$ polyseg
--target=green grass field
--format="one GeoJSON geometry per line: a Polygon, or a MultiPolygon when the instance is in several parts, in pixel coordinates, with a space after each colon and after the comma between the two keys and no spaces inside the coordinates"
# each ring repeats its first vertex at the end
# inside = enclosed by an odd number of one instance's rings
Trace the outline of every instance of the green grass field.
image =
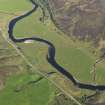
{"type": "Polygon", "coordinates": [[[5,89],[2,92],[1,90],[0,99],[0,104],[3,105],[47,105],[48,101],[49,103],[50,98],[52,98],[52,93],[53,95],[54,90],[50,88],[50,86],[47,80],[44,79],[37,83],[36,84],[26,85],[25,88],[24,88],[20,90],[22,91],[18,92],[13,91],[15,90],[17,86],[22,85],[23,85],[29,81],[35,80],[35,76],[34,74],[34,78],[26,74],[21,74],[23,75],[15,75],[9,78],[8,78],[5,89]]]}
{"type": "MultiPolygon", "coordinates": [[[[87,43],[85,43],[77,41],[75,43],[69,38],[58,30],[56,28],[53,24],[50,19],[46,20],[45,23],[40,22],[39,19],[42,15],[42,13],[41,9],[38,9],[37,11],[28,17],[25,18],[17,23],[15,28],[14,31],[14,35],[17,37],[29,37],[34,36],[42,38],[48,40],[54,44],[56,48],[56,58],[57,62],[61,65],[71,73],[78,79],[83,82],[89,83],[92,82],[92,74],[90,74],[91,69],[92,71],[92,66],[97,58],[96,56],[92,54],[92,52],[94,48],[90,45],[87,43]]],[[[37,75],[33,78],[31,75],[26,73],[26,69],[25,70],[24,66],[26,67],[26,64],[22,62],[21,67],[23,66],[23,70],[22,74],[16,74],[8,77],[7,80],[5,88],[1,91],[0,98],[0,105],[29,105],[48,105],[48,102],[53,99],[52,95],[54,95],[55,89],[56,88],[52,88],[50,83],[45,79],[42,80],[36,84],[30,85],[31,86],[26,86],[21,92],[17,93],[14,92],[15,87],[18,85],[20,86],[30,80],[36,79],[37,75]]],[[[22,52],[26,57],[33,65],[36,69],[32,71],[41,71],[39,72],[45,73],[51,71],[57,71],[47,63],[46,58],[47,50],[48,50],[46,45],[37,42],[33,42],[35,43],[27,44],[25,43],[17,44],[21,49],[22,52]]],[[[9,13],[15,13],[18,15],[27,11],[31,9],[31,5],[28,0],[0,0],[0,11],[5,11],[9,13]]],[[[0,13],[0,22],[3,22],[0,26],[2,29],[4,34],[7,35],[7,26],[9,22],[14,16],[8,15],[10,14],[0,13]]],[[[104,67],[105,67],[103,62],[102,64],[98,65],[97,68],[97,75],[96,82],[100,84],[103,84],[105,79],[104,73],[105,73],[104,67]]],[[[12,65],[16,62],[19,63],[15,60],[17,59],[10,58],[10,59],[6,61],[6,60],[2,61],[2,63],[7,62],[7,65],[11,61],[13,60],[12,65]]],[[[63,84],[63,81],[60,86],[61,88],[65,88],[67,92],[70,89],[66,87],[65,81],[63,84]]],[[[56,79],[56,75],[54,78],[53,76],[53,81],[58,82],[59,84],[59,80],[63,80],[64,82],[65,78],[61,79],[60,78],[56,79]]],[[[7,55],[5,51],[0,53],[5,53],[5,55],[7,55]]],[[[58,77],[59,76],[61,74],[57,73],[58,77]]],[[[9,49],[10,48],[12,47],[8,45],[9,49]]],[[[21,58],[17,58],[19,59],[18,62],[21,58]]],[[[1,44],[0,47],[2,47],[1,44]]],[[[12,54],[11,51],[10,54],[12,54]]]]}
{"type": "Polygon", "coordinates": [[[47,105],[52,100],[53,100],[55,93],[55,89],[57,88],[52,87],[51,83],[49,83],[49,81],[43,78],[43,79],[35,83],[27,84],[31,81],[35,81],[41,76],[36,73],[30,72],[35,70],[31,69],[33,68],[28,67],[28,66],[24,60],[20,57],[12,46],[6,42],[2,36],[1,35],[0,43],[3,45],[0,48],[0,93],[1,91],[0,98],[0,105],[47,105]],[[18,92],[16,92],[17,89],[21,90],[18,92]]]}
{"type": "Polygon", "coordinates": [[[25,11],[25,10],[28,10],[31,9],[31,4],[28,2],[28,0],[22,0],[22,3],[21,0],[18,0],[16,1],[16,0],[10,0],[8,1],[8,0],[0,0],[0,11],[9,12],[11,13],[11,12],[19,12],[19,11],[25,11]],[[26,2],[27,1],[27,2],[26,2]],[[21,2],[21,3],[20,2],[21,2]]]}
{"type": "MultiPolygon", "coordinates": [[[[44,79],[44,78],[38,82],[33,84],[27,85],[28,82],[37,80],[40,76],[34,72],[34,74],[32,74],[31,70],[34,71],[36,71],[31,68],[27,68],[27,64],[26,63],[17,53],[11,45],[9,45],[1,36],[0,43],[0,82],[2,79],[3,83],[5,80],[5,85],[4,85],[2,90],[0,90],[1,94],[0,95],[0,105],[45,105],[49,104],[51,100],[53,100],[55,89],[56,88],[52,87],[48,80],[44,79]],[[15,92],[15,89],[22,86],[24,86],[23,87],[20,92],[15,92]],[[7,75],[8,73],[8,76],[4,76],[7,75]]],[[[0,24],[1,22],[0,27],[3,30],[2,35],[7,32],[7,26],[9,21],[14,17],[11,13],[18,15],[30,9],[31,9],[31,5],[28,1],[24,0],[23,1],[11,0],[0,0],[0,24]]]]}
{"type": "MultiPolygon", "coordinates": [[[[18,37],[29,37],[33,36],[40,37],[42,38],[50,41],[55,45],[57,53],[56,54],[56,58],[59,63],[70,72],[78,79],[84,82],[91,82],[92,78],[92,76],[90,73],[91,69],[92,71],[92,66],[94,63],[96,59],[94,55],[92,55],[92,52],[89,52],[89,47],[88,43],[85,43],[83,46],[81,41],[80,44],[78,41],[74,43],[65,35],[61,34],[59,34],[54,30],[55,28],[49,19],[47,22],[46,20],[45,24],[44,24],[39,21],[39,17],[41,16],[41,11],[39,8],[35,13],[28,17],[27,17],[19,22],[17,24],[14,30],[14,34],[18,37]],[[86,74],[88,75],[85,75],[86,74]]],[[[38,65],[39,69],[48,70],[54,70],[46,61],[45,57],[46,57],[47,50],[47,46],[39,43],[37,42],[30,44],[19,44],[20,46],[22,45],[22,50],[29,60],[34,64],[38,65]]],[[[97,81],[98,83],[102,83],[101,79],[105,77],[103,76],[105,71],[104,68],[103,68],[99,66],[97,69],[97,81]]],[[[92,49],[91,46],[90,49],[92,49]]]]}

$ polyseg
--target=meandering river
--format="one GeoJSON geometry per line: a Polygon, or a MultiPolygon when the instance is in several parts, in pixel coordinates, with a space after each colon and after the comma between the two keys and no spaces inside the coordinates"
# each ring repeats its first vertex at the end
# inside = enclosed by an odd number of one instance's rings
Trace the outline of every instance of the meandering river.
{"type": "Polygon", "coordinates": [[[31,0],[29,1],[33,4],[32,8],[33,9],[24,14],[11,20],[8,27],[10,29],[8,30],[9,38],[15,43],[22,43],[29,40],[38,41],[38,42],[46,44],[48,47],[48,52],[46,58],[46,59],[51,66],[52,64],[52,68],[53,67],[58,71],[65,76],[71,81],[72,81],[75,86],[81,89],[96,90],[101,90],[101,91],[105,90],[105,85],[101,85],[89,84],[79,82],[79,80],[75,79],[75,77],[69,72],[59,64],[57,62],[55,57],[56,53],[56,50],[54,45],[52,45],[54,44],[44,39],[36,37],[28,37],[20,38],[16,38],[13,32],[15,26],[17,22],[18,22],[22,19],[30,15],[37,10],[38,6],[33,0],[31,0]]]}

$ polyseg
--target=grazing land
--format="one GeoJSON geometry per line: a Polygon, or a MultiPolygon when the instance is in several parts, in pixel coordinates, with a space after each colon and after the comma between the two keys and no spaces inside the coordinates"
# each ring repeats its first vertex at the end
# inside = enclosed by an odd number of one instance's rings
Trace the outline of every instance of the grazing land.
{"type": "MultiPolygon", "coordinates": [[[[105,102],[105,93],[100,91],[97,94],[97,91],[93,91],[81,89],[73,85],[71,81],[63,75],[47,62],[46,57],[48,53],[48,45],[36,41],[32,41],[21,43],[15,43],[10,40],[8,36],[8,25],[11,20],[16,17],[26,13],[32,9],[32,3],[28,0],[0,0],[0,27],[1,31],[0,36],[0,80],[0,105],[78,105],[78,103],[84,104],[82,105],[93,103],[95,104],[100,102],[103,103],[105,102]],[[51,72],[56,72],[50,75],[47,74],[51,72]],[[28,60],[29,64],[24,59],[24,57],[28,60]],[[96,95],[90,96],[96,92],[96,95]],[[30,63],[33,67],[29,66],[30,63]],[[23,58],[21,54],[24,56],[23,58]]],[[[13,33],[16,38],[32,37],[41,38],[53,43],[56,49],[56,58],[55,56],[56,61],[77,79],[81,82],[85,83],[103,85],[105,80],[105,75],[104,77],[105,69],[105,61],[102,57],[102,61],[100,61],[100,56],[104,54],[104,22],[104,10],[100,8],[101,3],[99,6],[97,0],[91,0],[92,2],[89,1],[90,5],[86,2],[81,0],[74,0],[74,2],[71,0],[49,0],[49,2],[46,0],[34,0],[39,6],[37,10],[33,13],[17,22],[14,28],[13,33]],[[92,21],[94,17],[98,18],[92,21]],[[95,62],[97,66],[94,68],[95,62]],[[97,61],[99,59],[99,63],[96,63],[97,61]],[[94,69],[96,70],[94,74],[94,69]]]]}

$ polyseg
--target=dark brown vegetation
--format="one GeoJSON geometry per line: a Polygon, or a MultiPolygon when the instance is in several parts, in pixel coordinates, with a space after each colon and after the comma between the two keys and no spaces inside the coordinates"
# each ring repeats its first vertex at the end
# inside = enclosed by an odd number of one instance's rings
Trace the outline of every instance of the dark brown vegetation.
{"type": "Polygon", "coordinates": [[[100,40],[104,40],[105,38],[105,6],[102,4],[105,3],[101,0],[49,0],[51,5],[50,6],[53,12],[54,16],[55,17],[53,17],[58,28],[60,29],[69,36],[72,36],[81,40],[93,41],[94,45],[99,45],[100,40]]]}

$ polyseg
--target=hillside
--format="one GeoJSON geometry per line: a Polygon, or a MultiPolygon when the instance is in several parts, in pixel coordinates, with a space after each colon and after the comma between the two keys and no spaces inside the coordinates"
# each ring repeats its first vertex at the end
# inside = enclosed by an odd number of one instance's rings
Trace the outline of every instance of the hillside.
{"type": "MultiPolygon", "coordinates": [[[[99,46],[99,45],[104,43],[105,35],[105,17],[105,5],[104,0],[72,0],[49,0],[50,7],[52,10],[54,15],[53,16],[55,22],[58,28],[63,31],[67,35],[77,39],[88,41],[92,41],[95,46],[99,46]]],[[[103,46],[105,46],[104,44],[103,46]]]]}

